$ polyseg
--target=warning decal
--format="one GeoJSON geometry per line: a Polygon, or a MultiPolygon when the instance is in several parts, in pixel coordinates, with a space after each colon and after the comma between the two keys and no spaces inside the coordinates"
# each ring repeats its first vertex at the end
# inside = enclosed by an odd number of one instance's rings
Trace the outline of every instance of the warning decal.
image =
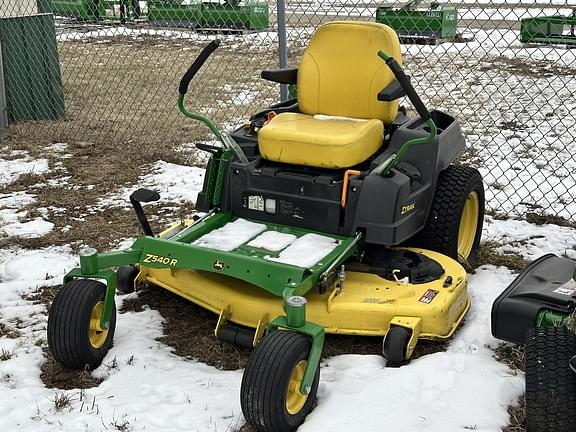
{"type": "Polygon", "coordinates": [[[428,304],[431,303],[436,296],[439,292],[440,291],[429,289],[422,295],[423,296],[419,299],[419,303],[420,302],[428,304]]]}

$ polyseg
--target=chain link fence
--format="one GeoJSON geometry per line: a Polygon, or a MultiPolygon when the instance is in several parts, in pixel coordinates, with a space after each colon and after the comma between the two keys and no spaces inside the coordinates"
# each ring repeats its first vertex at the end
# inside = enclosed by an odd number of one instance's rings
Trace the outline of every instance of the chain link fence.
{"type": "Polygon", "coordinates": [[[453,114],[462,125],[469,147],[462,161],[480,167],[486,183],[488,208],[497,213],[516,216],[531,213],[576,221],[575,185],[576,181],[576,16],[574,0],[501,0],[387,3],[367,0],[235,0],[212,2],[195,0],[0,0],[0,37],[3,65],[0,84],[0,129],[8,123],[34,129],[45,141],[80,142],[146,143],[171,148],[189,142],[212,139],[206,129],[180,116],[176,107],[178,79],[206,43],[218,37],[223,43],[190,86],[188,105],[227,129],[235,128],[252,113],[280,100],[279,86],[259,79],[259,71],[287,64],[296,66],[316,26],[334,20],[359,20],[383,22],[395,28],[401,39],[404,65],[426,104],[453,114]]]}

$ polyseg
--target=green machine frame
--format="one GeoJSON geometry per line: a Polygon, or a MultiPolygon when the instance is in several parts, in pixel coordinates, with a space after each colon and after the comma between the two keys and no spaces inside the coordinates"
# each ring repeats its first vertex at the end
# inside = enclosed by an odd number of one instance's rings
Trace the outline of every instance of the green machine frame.
{"type": "MultiPolygon", "coordinates": [[[[286,328],[310,336],[312,340],[312,346],[308,364],[302,384],[302,392],[307,392],[312,384],[324,341],[324,329],[320,325],[306,321],[306,300],[301,296],[338,273],[339,266],[356,252],[360,236],[353,238],[333,236],[339,242],[338,246],[318,264],[306,269],[271,261],[263,258],[270,253],[256,253],[252,250],[240,248],[232,252],[225,252],[208,249],[192,244],[195,240],[232,220],[233,216],[229,213],[212,212],[192,225],[180,231],[175,227],[175,234],[169,238],[143,236],[137,239],[130,248],[126,250],[99,254],[95,249],[84,249],[80,254],[80,267],[72,270],[64,278],[65,284],[76,278],[105,279],[107,284],[101,327],[105,329],[109,328],[116,287],[116,274],[111,268],[131,264],[135,264],[158,269],[168,269],[183,268],[218,273],[246,281],[282,298],[286,315],[277,318],[270,323],[268,328],[286,328]]],[[[267,224],[267,228],[300,236],[311,231],[285,226],[267,224]]]]}

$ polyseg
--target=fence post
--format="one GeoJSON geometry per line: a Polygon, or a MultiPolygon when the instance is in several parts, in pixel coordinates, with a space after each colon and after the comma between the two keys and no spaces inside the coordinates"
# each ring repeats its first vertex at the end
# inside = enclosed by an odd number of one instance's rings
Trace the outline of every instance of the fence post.
{"type": "MultiPolygon", "coordinates": [[[[286,18],[285,9],[285,0],[277,0],[277,23],[278,33],[279,55],[279,68],[286,68],[288,63],[287,52],[286,18]]],[[[286,101],[288,98],[288,86],[285,84],[281,84],[280,87],[281,101],[286,101]]]]}
{"type": "Polygon", "coordinates": [[[6,128],[8,125],[7,107],[7,103],[4,82],[4,74],[2,57],[2,43],[0,39],[0,130],[6,128]]]}

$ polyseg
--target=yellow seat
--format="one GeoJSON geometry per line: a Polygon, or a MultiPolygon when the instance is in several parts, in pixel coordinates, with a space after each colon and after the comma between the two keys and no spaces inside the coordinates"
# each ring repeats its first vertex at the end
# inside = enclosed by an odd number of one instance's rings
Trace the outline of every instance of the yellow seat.
{"type": "Polygon", "coordinates": [[[376,23],[347,21],[329,23],[322,26],[315,32],[299,64],[297,77],[299,113],[282,113],[275,117],[259,131],[258,138],[259,149],[262,157],[271,161],[319,167],[344,168],[355,165],[367,159],[382,146],[384,125],[392,122],[397,115],[398,101],[384,102],[377,101],[377,94],[395,79],[385,63],[376,54],[381,49],[401,63],[400,45],[396,33],[388,26],[376,23]]]}
{"type": "Polygon", "coordinates": [[[353,166],[363,161],[377,150],[382,145],[383,127],[381,120],[353,121],[335,118],[317,119],[307,114],[295,113],[282,113],[272,119],[259,133],[259,140],[260,150],[264,157],[269,160],[294,164],[331,168],[337,168],[353,166]]]}

